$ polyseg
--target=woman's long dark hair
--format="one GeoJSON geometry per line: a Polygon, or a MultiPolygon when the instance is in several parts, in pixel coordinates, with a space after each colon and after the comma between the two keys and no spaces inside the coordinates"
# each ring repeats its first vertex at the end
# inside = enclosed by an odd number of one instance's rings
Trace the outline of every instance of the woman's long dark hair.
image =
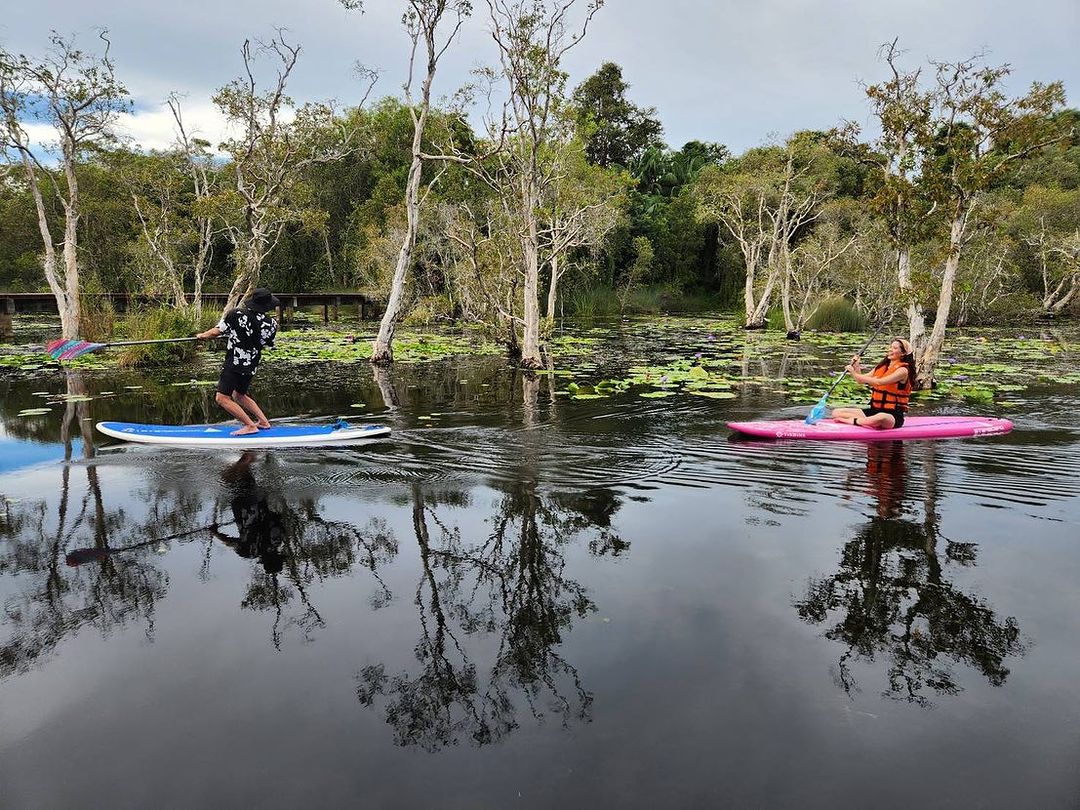
{"type": "MultiPolygon", "coordinates": [[[[909,392],[916,390],[916,365],[913,352],[908,352],[901,356],[900,360],[908,370],[908,377],[905,383],[909,392]]],[[[887,355],[875,366],[874,370],[882,368],[888,368],[890,362],[887,355]]],[[[896,342],[897,338],[890,342],[896,342]]]]}

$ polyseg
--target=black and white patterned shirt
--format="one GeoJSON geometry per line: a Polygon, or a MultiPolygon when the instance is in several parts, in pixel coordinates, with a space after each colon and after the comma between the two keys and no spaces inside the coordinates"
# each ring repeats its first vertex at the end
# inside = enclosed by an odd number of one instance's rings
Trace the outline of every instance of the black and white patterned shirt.
{"type": "Polygon", "coordinates": [[[256,312],[243,308],[228,311],[216,326],[227,339],[225,362],[224,369],[246,375],[254,375],[260,362],[262,348],[273,347],[278,327],[276,321],[266,313],[256,312]]]}

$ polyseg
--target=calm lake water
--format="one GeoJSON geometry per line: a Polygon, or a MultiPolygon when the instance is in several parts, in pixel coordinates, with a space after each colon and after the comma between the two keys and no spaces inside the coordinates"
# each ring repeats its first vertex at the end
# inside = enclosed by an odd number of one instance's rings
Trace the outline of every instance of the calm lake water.
{"type": "MultiPolygon", "coordinates": [[[[0,373],[0,806],[13,808],[282,807],[476,808],[619,807],[1075,807],[1080,795],[1080,619],[1080,398],[1075,385],[1041,381],[1012,396],[1013,407],[953,399],[919,405],[919,412],[1008,415],[1017,425],[1008,436],[935,442],[825,443],[739,441],[723,424],[732,419],[800,417],[809,409],[764,384],[737,387],[735,398],[641,397],[637,386],[595,399],[566,396],[567,376],[525,376],[494,356],[397,365],[390,379],[376,380],[368,365],[268,363],[252,391],[272,416],[349,417],[392,427],[392,437],[360,447],[244,453],[128,447],[93,434],[94,420],[216,422],[211,388],[185,382],[217,378],[211,355],[199,366],[145,372],[30,370],[0,373]]],[[[711,345],[698,321],[673,319],[655,344],[617,324],[599,331],[587,355],[560,357],[555,370],[582,368],[593,381],[711,345]]],[[[818,374],[842,364],[845,350],[804,343],[729,359],[759,378],[818,374]]],[[[1045,368],[1076,369],[1071,339],[1045,368]]]]}

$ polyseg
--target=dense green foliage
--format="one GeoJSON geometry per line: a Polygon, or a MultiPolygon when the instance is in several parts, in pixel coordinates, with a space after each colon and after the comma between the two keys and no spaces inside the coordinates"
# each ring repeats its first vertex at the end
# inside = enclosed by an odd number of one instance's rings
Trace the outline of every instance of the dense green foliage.
{"type": "MultiPolygon", "coordinates": [[[[569,138],[551,159],[566,169],[567,182],[544,204],[554,222],[567,211],[601,211],[560,257],[557,313],[603,313],[684,309],[695,300],[734,310],[743,303],[749,253],[736,228],[764,210],[806,205],[805,217],[789,220],[781,240],[765,247],[761,261],[787,262],[784,323],[846,329],[900,312],[904,304],[888,279],[895,274],[888,211],[874,204],[889,188],[880,171],[881,156],[848,133],[797,132],[783,143],[763,145],[735,157],[721,144],[692,141],[673,151],[662,142],[663,127],[655,109],[632,103],[620,66],[607,62],[564,99],[569,138]]],[[[315,140],[349,132],[350,148],[331,159],[306,165],[295,191],[302,203],[264,258],[260,284],[287,291],[359,290],[385,296],[404,224],[403,194],[411,156],[411,112],[399,99],[387,98],[369,107],[338,112],[306,133],[315,140]]],[[[228,290],[236,275],[235,243],[226,236],[237,214],[227,192],[232,163],[218,158],[209,162],[209,193],[200,199],[181,151],[142,153],[119,147],[84,154],[78,168],[83,208],[78,228],[84,289],[146,293],[166,303],[177,299],[173,276],[191,292],[197,217],[216,222],[204,271],[203,290],[228,290]],[[152,241],[145,211],[155,205],[173,237],[167,251],[173,277],[163,271],[161,246],[152,241]]],[[[957,280],[953,323],[979,323],[1026,313],[1072,312],[1080,300],[1080,111],[1062,110],[1049,123],[1064,135],[993,174],[971,208],[969,233],[957,280]]],[[[493,324],[514,311],[518,280],[506,257],[514,250],[514,213],[459,162],[427,161],[423,174],[426,192],[409,293],[415,320],[461,319],[493,324]]],[[[29,191],[10,156],[4,182],[0,184],[0,290],[46,290],[40,268],[41,240],[29,191]]],[[[911,246],[916,290],[932,313],[946,244],[930,203],[911,246]]],[[[423,152],[480,156],[487,146],[458,110],[433,110],[423,152]]],[[[928,167],[953,159],[930,143],[922,159],[928,167]]],[[[45,182],[46,206],[58,228],[64,213],[45,182]]],[[[760,315],[778,306],[779,290],[760,315]]]]}

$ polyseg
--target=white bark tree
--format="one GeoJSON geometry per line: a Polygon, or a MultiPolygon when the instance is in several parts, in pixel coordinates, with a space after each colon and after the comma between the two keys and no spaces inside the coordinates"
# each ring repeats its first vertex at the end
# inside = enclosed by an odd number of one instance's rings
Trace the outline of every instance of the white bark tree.
{"type": "MultiPolygon", "coordinates": [[[[903,74],[894,66],[898,55],[893,42],[886,54],[895,78],[885,86],[907,89],[893,94],[868,89],[883,130],[883,138],[905,171],[918,172],[911,187],[922,201],[923,210],[941,212],[947,247],[940,279],[933,327],[925,337],[925,319],[917,309],[911,310],[910,339],[915,347],[918,384],[924,387],[934,384],[934,372],[946,333],[963,246],[969,238],[973,210],[987,190],[1019,159],[1064,137],[1052,115],[1065,105],[1062,83],[1034,84],[1025,96],[1008,100],[1000,87],[1010,71],[1008,66],[984,67],[978,57],[958,62],[934,62],[934,83],[927,92],[919,91],[919,71],[903,74]]],[[[911,275],[901,260],[898,270],[902,288],[911,275]]],[[[898,182],[894,184],[903,196],[903,210],[912,197],[898,182]]],[[[911,223],[910,210],[895,221],[911,223]]],[[[885,177],[890,180],[898,178],[888,166],[885,177]]]]}
{"type": "Polygon", "coordinates": [[[490,159],[492,165],[485,169],[495,189],[501,194],[506,208],[512,213],[520,250],[519,258],[523,293],[521,364],[527,368],[541,368],[539,278],[542,264],[542,211],[545,197],[558,175],[558,161],[549,160],[550,146],[569,140],[571,119],[564,111],[566,75],[561,66],[564,55],[581,41],[604,0],[586,0],[582,18],[571,31],[571,15],[580,0],[487,0],[493,37],[499,53],[499,76],[505,83],[506,100],[500,121],[488,121],[489,132],[502,147],[490,159]]]}
{"type": "Polygon", "coordinates": [[[1080,190],[1062,190],[1035,185],[1026,189],[1022,203],[1013,214],[1012,225],[1016,237],[1033,252],[1039,268],[1041,285],[1040,298],[1044,314],[1051,317],[1060,313],[1075,300],[1080,292],[1080,190]]]}
{"type": "Polygon", "coordinates": [[[833,193],[827,177],[817,173],[815,163],[821,157],[820,151],[792,139],[782,147],[770,147],[754,150],[741,158],[734,171],[714,169],[703,172],[696,187],[700,209],[705,217],[716,219],[740,247],[746,267],[744,291],[745,329],[764,329],[773,294],[779,287],[787,332],[796,331],[792,308],[792,251],[795,234],[819,217],[822,203],[833,193]]]}
{"type": "Polygon", "coordinates": [[[218,176],[208,142],[190,135],[185,128],[179,99],[173,95],[167,102],[176,126],[176,145],[170,153],[150,155],[144,162],[136,158],[135,164],[125,175],[130,186],[133,205],[140,224],[142,245],[149,265],[147,283],[151,289],[166,288],[176,309],[191,312],[196,321],[202,318],[202,286],[213,254],[213,244],[217,231],[209,202],[217,190],[218,176]],[[190,279],[192,299],[188,300],[187,284],[190,279]]]}
{"type": "Polygon", "coordinates": [[[554,321],[558,297],[558,283],[571,267],[569,254],[577,248],[598,247],[617,224],[624,202],[626,186],[622,179],[627,176],[588,163],[583,145],[576,139],[558,147],[560,154],[557,160],[563,167],[553,178],[544,202],[540,231],[541,251],[549,271],[546,319],[550,322],[554,321]]]}
{"type": "Polygon", "coordinates": [[[230,156],[233,187],[228,195],[219,195],[215,205],[233,247],[236,274],[225,309],[235,308],[258,284],[263,264],[278,243],[286,227],[296,225],[315,230],[325,225],[325,213],[313,207],[311,190],[304,182],[304,170],[314,164],[338,160],[351,150],[351,133],[341,131],[341,124],[328,104],[310,103],[297,108],[285,90],[300,55],[301,46],[289,43],[281,31],[267,43],[245,42],[241,50],[246,74],[220,89],[213,100],[238,134],[220,146],[230,156]],[[276,77],[269,90],[260,91],[255,74],[255,60],[265,55],[277,62],[276,77]]]}
{"type": "Polygon", "coordinates": [[[863,216],[856,226],[856,239],[851,249],[837,263],[833,285],[834,290],[848,295],[852,298],[857,309],[866,313],[870,322],[876,324],[893,320],[904,306],[897,277],[897,251],[890,238],[885,224],[877,217],[863,216]]]}
{"type": "Polygon", "coordinates": [[[795,332],[800,332],[822,293],[829,288],[830,273],[856,244],[857,236],[844,231],[837,221],[830,219],[817,224],[813,234],[799,243],[791,252],[790,284],[785,292],[786,304],[795,332]]]}
{"type": "MultiPolygon", "coordinates": [[[[471,0],[407,0],[407,9],[402,19],[411,42],[408,70],[403,89],[413,124],[412,155],[405,191],[406,230],[398,252],[387,304],[372,349],[371,363],[379,365],[391,364],[393,360],[393,343],[395,328],[403,313],[406,278],[411,264],[417,237],[421,204],[420,187],[426,156],[422,149],[430,108],[430,96],[439,61],[455,38],[472,9],[471,0]],[[420,83],[420,95],[418,103],[412,95],[417,53],[421,48],[426,64],[426,70],[420,83]],[[439,30],[445,19],[448,27],[445,37],[440,41],[439,30]]],[[[347,8],[357,8],[363,5],[355,0],[341,0],[347,8]]]]}
{"type": "Polygon", "coordinates": [[[1017,270],[1008,260],[1013,247],[1007,237],[995,228],[984,225],[966,246],[963,260],[959,268],[954,297],[953,320],[956,325],[960,326],[979,321],[992,312],[996,305],[1023,289],[1023,281],[1017,270]]]}
{"type": "MultiPolygon", "coordinates": [[[[500,201],[492,199],[478,204],[463,203],[455,205],[443,202],[436,210],[435,225],[442,237],[443,249],[439,251],[438,263],[444,269],[446,286],[459,307],[463,318],[485,324],[500,324],[506,328],[506,347],[512,356],[520,355],[520,341],[517,330],[520,320],[515,314],[521,283],[518,243],[510,213],[500,201]]],[[[432,238],[428,243],[429,249],[440,242],[432,238]]]]}
{"type": "Polygon", "coordinates": [[[892,76],[884,82],[865,88],[873,111],[880,125],[882,134],[874,144],[882,181],[875,199],[876,207],[885,219],[888,235],[895,250],[895,266],[900,292],[904,299],[909,323],[909,339],[917,357],[925,345],[925,316],[921,298],[912,278],[911,252],[914,245],[925,231],[936,208],[917,194],[916,189],[926,135],[930,125],[934,95],[920,86],[922,68],[903,73],[899,65],[902,52],[894,39],[881,49],[892,76]]]}
{"type": "Polygon", "coordinates": [[[78,234],[82,211],[77,168],[88,150],[107,147],[116,142],[115,125],[120,114],[131,108],[126,88],[116,77],[107,33],[98,34],[104,46],[101,56],[79,50],[73,41],[52,33],[48,55],[38,61],[0,49],[0,112],[3,116],[0,137],[5,162],[20,166],[34,203],[44,250],[42,263],[45,279],[57,302],[63,338],[78,338],[82,313],[80,297],[78,234]],[[34,122],[44,122],[56,132],[56,144],[34,145],[25,126],[34,122]],[[54,232],[43,186],[47,187],[63,209],[63,234],[59,241],[54,232]],[[56,156],[59,164],[55,169],[44,164],[35,151],[56,156]]]}
{"type": "Polygon", "coordinates": [[[937,113],[928,146],[936,159],[924,163],[922,180],[930,195],[948,215],[949,240],[934,323],[925,346],[917,358],[917,374],[923,385],[932,385],[950,314],[954,286],[963,248],[970,237],[969,227],[976,207],[988,189],[1015,161],[1064,137],[1051,116],[1065,105],[1064,89],[1060,82],[1043,85],[1036,83],[1025,96],[1010,100],[1002,93],[1001,84],[1010,71],[1009,67],[983,67],[978,57],[955,63],[935,63],[937,113]]]}

